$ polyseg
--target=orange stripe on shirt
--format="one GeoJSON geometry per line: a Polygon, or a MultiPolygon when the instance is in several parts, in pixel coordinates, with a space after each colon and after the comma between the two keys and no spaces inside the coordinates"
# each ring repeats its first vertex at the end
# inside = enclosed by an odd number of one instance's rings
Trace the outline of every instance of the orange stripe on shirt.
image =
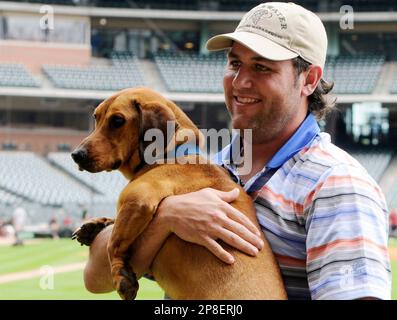
{"type": "Polygon", "coordinates": [[[292,200],[285,199],[283,195],[275,193],[274,191],[267,186],[263,186],[261,190],[259,190],[258,194],[252,195],[255,200],[257,195],[259,195],[274,204],[278,203],[281,207],[285,208],[289,211],[293,211],[297,215],[302,215],[304,211],[304,208],[311,204],[315,196],[320,189],[324,187],[335,187],[336,192],[343,184],[355,185],[360,186],[366,189],[370,188],[376,191],[379,197],[382,197],[382,193],[380,189],[376,186],[369,182],[360,178],[355,177],[351,176],[330,176],[322,183],[321,183],[309,194],[304,203],[304,205],[296,202],[292,200]]]}
{"type": "Polygon", "coordinates": [[[299,259],[287,256],[281,255],[275,253],[275,256],[279,264],[279,265],[286,266],[295,267],[306,268],[306,260],[302,259],[299,259]]]}
{"type": "Polygon", "coordinates": [[[345,183],[349,185],[356,185],[368,189],[368,187],[373,190],[377,192],[378,197],[383,197],[382,191],[375,185],[366,180],[357,177],[349,176],[328,176],[324,182],[319,184],[312,192],[310,192],[304,203],[304,208],[311,204],[317,193],[321,188],[326,187],[336,186],[335,190],[337,190],[345,183]]]}
{"type": "Polygon", "coordinates": [[[374,247],[379,250],[384,254],[387,255],[388,253],[387,247],[380,245],[376,243],[371,240],[364,237],[357,237],[359,238],[347,239],[342,239],[336,240],[320,246],[311,248],[307,250],[307,260],[313,260],[317,258],[322,255],[324,255],[330,250],[335,248],[352,247],[362,246],[369,245],[374,247]]]}
{"type": "Polygon", "coordinates": [[[259,191],[259,195],[274,204],[278,203],[281,206],[288,209],[298,215],[302,215],[304,210],[303,205],[299,203],[294,202],[294,201],[286,199],[280,194],[275,193],[275,192],[266,185],[262,187],[263,188],[259,191]]]}
{"type": "MultiPolygon", "coordinates": [[[[332,159],[337,160],[334,155],[326,151],[322,148],[318,146],[315,146],[310,148],[310,154],[316,154],[320,157],[324,157],[324,156],[332,159]]],[[[348,156],[341,152],[340,153],[340,154],[348,164],[355,166],[357,166],[357,163],[351,160],[348,156]]],[[[305,152],[307,151],[306,149],[305,152]]],[[[339,160],[338,162],[340,162],[339,160]]]]}
{"type": "Polygon", "coordinates": [[[379,187],[368,181],[360,178],[359,177],[349,176],[330,176],[324,181],[323,185],[326,186],[334,186],[339,187],[343,184],[346,183],[350,185],[351,184],[360,186],[364,188],[368,188],[373,189],[376,191],[378,196],[382,198],[382,193],[379,187]]]}

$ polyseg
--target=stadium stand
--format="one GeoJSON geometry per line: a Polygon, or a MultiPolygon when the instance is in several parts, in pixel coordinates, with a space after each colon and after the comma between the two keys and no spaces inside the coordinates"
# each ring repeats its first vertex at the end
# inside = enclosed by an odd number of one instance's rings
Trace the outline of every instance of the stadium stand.
{"type": "MultiPolygon", "coordinates": [[[[87,90],[119,90],[124,88],[145,85],[146,83],[140,67],[140,62],[132,52],[111,52],[110,66],[94,65],[86,67],[76,66],[43,65],[42,69],[44,73],[55,86],[59,88],[87,90]]],[[[222,76],[224,71],[226,60],[224,53],[205,55],[193,53],[158,53],[154,55],[154,60],[167,89],[171,92],[194,92],[223,93],[222,76]]],[[[324,72],[325,79],[335,82],[334,93],[371,94],[375,88],[385,62],[385,57],[380,55],[361,55],[357,57],[339,56],[328,56],[324,72]]],[[[40,83],[32,76],[22,64],[0,64],[0,86],[40,87],[40,83]]],[[[391,89],[391,93],[397,93],[397,74],[391,89]]]]}
{"type": "Polygon", "coordinates": [[[178,54],[169,54],[164,53],[160,54],[156,54],[154,58],[164,82],[165,82],[169,91],[190,92],[208,92],[219,93],[223,92],[222,83],[222,77],[226,62],[224,54],[212,54],[207,56],[203,55],[182,53],[178,54]]]}
{"type": "Polygon", "coordinates": [[[388,190],[386,190],[385,195],[388,205],[390,209],[397,209],[397,178],[388,190]]]}
{"type": "Polygon", "coordinates": [[[394,78],[391,86],[390,93],[395,94],[397,94],[397,73],[394,78]]]}
{"type": "Polygon", "coordinates": [[[87,67],[69,66],[62,66],[44,65],[43,70],[44,72],[56,87],[69,89],[92,90],[118,90],[130,87],[145,85],[145,83],[136,58],[131,52],[123,53],[125,52],[119,53],[116,52],[112,54],[112,66],[91,66],[87,67]]]}
{"type": "Polygon", "coordinates": [[[350,154],[358,161],[359,161],[373,178],[375,181],[379,182],[382,177],[392,158],[393,154],[393,150],[384,150],[380,151],[373,148],[373,149],[369,150],[365,149],[359,149],[351,151],[350,154]]]}
{"type": "Polygon", "coordinates": [[[383,66],[385,61],[385,57],[380,55],[379,56],[373,55],[361,55],[359,56],[331,56],[327,57],[327,62],[324,71],[324,76],[326,80],[335,82],[334,92],[339,93],[366,94],[372,93],[376,85],[383,66]]]}
{"type": "MultiPolygon", "coordinates": [[[[79,3],[81,1],[77,0],[78,1],[70,0],[49,0],[51,1],[46,1],[46,3],[49,3],[57,5],[75,5],[79,3]]],[[[29,0],[24,2],[37,3],[43,3],[43,1],[41,0],[29,0]]]]}
{"type": "Polygon", "coordinates": [[[397,208],[397,180],[390,188],[386,194],[386,196],[385,194],[388,204],[388,205],[390,209],[397,208]]]}
{"type": "Polygon", "coordinates": [[[23,64],[9,63],[0,63],[0,86],[19,87],[39,87],[40,85],[39,81],[29,72],[23,64]]]}
{"type": "Polygon", "coordinates": [[[0,154],[0,176],[2,177],[0,181],[0,188],[7,190],[11,193],[15,194],[30,201],[46,205],[58,206],[69,203],[89,203],[92,197],[92,192],[71,178],[58,171],[37,155],[31,152],[13,151],[2,151],[0,154]]]}
{"type": "Polygon", "coordinates": [[[48,154],[48,158],[51,163],[68,174],[74,177],[83,184],[94,190],[101,195],[94,195],[94,202],[107,202],[114,203],[117,199],[118,196],[127,183],[126,179],[118,171],[108,172],[102,172],[93,174],[86,171],[79,171],[76,165],[71,158],[70,153],[62,152],[54,152],[48,154]]]}
{"type": "MultiPolygon", "coordinates": [[[[103,7],[124,8],[166,9],[171,10],[197,10],[220,11],[245,11],[262,2],[257,0],[220,0],[216,1],[212,0],[136,0],[132,1],[118,0],[46,0],[46,3],[62,5],[80,6],[78,5],[103,7]]],[[[386,0],[350,0],[348,3],[358,11],[364,11],[368,12],[377,11],[395,11],[395,8],[391,2],[386,0]]],[[[311,10],[320,12],[327,11],[338,11],[341,5],[341,1],[328,1],[306,0],[296,0],[293,2],[303,5],[311,10]]],[[[23,2],[38,3],[42,3],[44,0],[23,0],[23,2]]],[[[16,1],[14,0],[5,0],[8,1],[16,1]]]]}
{"type": "MultiPolygon", "coordinates": [[[[224,54],[211,54],[207,56],[189,53],[169,54],[156,54],[154,59],[160,71],[162,77],[169,91],[190,92],[210,92],[219,93],[223,92],[221,79],[224,71],[226,60],[224,54]]],[[[348,93],[357,94],[372,93],[376,85],[385,60],[385,56],[367,55],[361,55],[357,57],[340,56],[336,57],[332,56],[328,57],[324,73],[326,79],[330,81],[335,81],[335,87],[334,89],[336,93],[348,93]]]]}
{"type": "MultiPolygon", "coordinates": [[[[222,81],[226,60],[224,52],[203,54],[205,39],[214,34],[228,31],[237,23],[239,14],[264,1],[245,0],[136,0],[132,1],[112,0],[11,0],[8,9],[4,1],[0,17],[0,38],[9,55],[0,55],[0,148],[8,152],[0,151],[0,215],[4,212],[9,214],[16,205],[23,202],[38,222],[48,220],[54,212],[54,207],[65,209],[76,221],[80,220],[83,205],[92,216],[113,216],[116,200],[126,181],[119,172],[93,174],[79,171],[68,154],[93,127],[92,109],[112,91],[134,86],[147,85],[170,97],[184,108],[192,119],[203,128],[225,128],[230,126],[228,115],[224,107],[222,81]],[[63,5],[71,7],[55,7],[55,12],[65,12],[56,19],[56,32],[35,30],[30,26],[38,26],[39,10],[28,3],[63,5]],[[75,26],[77,41],[69,26],[75,26]],[[13,28],[21,15],[23,20],[13,28]],[[182,13],[175,10],[191,10],[182,13]]],[[[344,2],[339,0],[298,0],[294,1],[322,15],[329,35],[329,53],[324,74],[326,80],[335,82],[334,91],[342,116],[324,122],[322,128],[355,157],[379,183],[390,175],[390,182],[384,190],[390,207],[397,207],[397,181],[393,184],[395,176],[389,173],[396,158],[393,152],[397,135],[397,56],[395,0],[351,0],[348,4],[354,8],[354,13],[367,13],[355,15],[354,30],[345,30],[338,24],[344,2]],[[363,114],[352,113],[354,103],[376,101],[391,112],[384,116],[389,129],[373,148],[353,140],[352,129],[357,123],[367,121],[369,111],[363,107],[363,114]]],[[[365,129],[361,135],[366,138],[365,129]]]]}
{"type": "Polygon", "coordinates": [[[115,204],[120,193],[127,183],[126,179],[118,172],[106,172],[93,174],[79,171],[77,167],[72,160],[69,152],[57,152],[49,153],[46,159],[31,152],[13,151],[0,151],[0,208],[0,214],[7,212],[6,216],[10,215],[13,207],[22,204],[29,213],[29,224],[35,225],[45,223],[56,213],[58,218],[71,217],[78,224],[81,218],[81,212],[88,208],[90,217],[101,216],[113,216],[115,211],[115,204]]]}
{"type": "Polygon", "coordinates": [[[18,196],[0,188],[0,203],[7,205],[14,205],[23,201],[24,199],[18,196]]]}

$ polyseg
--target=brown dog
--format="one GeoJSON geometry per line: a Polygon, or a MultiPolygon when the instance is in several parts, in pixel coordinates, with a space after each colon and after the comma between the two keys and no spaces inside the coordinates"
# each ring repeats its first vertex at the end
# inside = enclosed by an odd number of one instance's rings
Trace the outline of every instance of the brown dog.
{"type": "MultiPolygon", "coordinates": [[[[130,181],[119,197],[115,222],[108,248],[113,285],[123,299],[134,299],[138,288],[138,283],[134,272],[129,264],[129,249],[133,242],[149,224],[160,202],[168,196],[193,192],[208,187],[228,192],[237,186],[240,190],[240,196],[231,205],[245,214],[259,227],[252,201],[242,188],[233,182],[225,170],[213,164],[148,164],[143,161],[143,152],[146,146],[143,141],[143,135],[149,128],[156,128],[165,133],[167,121],[174,121],[176,125],[176,134],[165,145],[181,144],[179,137],[186,128],[194,131],[196,140],[200,140],[201,133],[179,107],[157,93],[145,88],[135,88],[124,90],[103,101],[95,110],[96,126],[94,132],[83,141],[71,155],[82,169],[92,172],[109,171],[118,169],[130,181]]],[[[204,247],[184,241],[172,234],[167,240],[153,261],[151,270],[157,282],[172,299],[285,299],[286,295],[278,266],[270,247],[264,238],[265,246],[256,257],[251,257],[221,242],[221,245],[236,257],[235,263],[231,265],[224,264],[204,247]]],[[[82,243],[89,245],[101,229],[114,222],[110,219],[102,218],[89,222],[76,231],[74,236],[82,243]]],[[[194,157],[198,160],[199,155],[188,155],[184,157],[194,157]]]]}

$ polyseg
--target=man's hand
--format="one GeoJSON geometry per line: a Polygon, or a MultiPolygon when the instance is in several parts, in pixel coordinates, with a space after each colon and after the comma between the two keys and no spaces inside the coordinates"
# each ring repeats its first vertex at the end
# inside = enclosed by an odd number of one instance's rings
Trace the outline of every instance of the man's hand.
{"type": "Polygon", "coordinates": [[[234,262],[234,257],[224,249],[216,240],[221,240],[230,245],[248,254],[255,256],[264,245],[260,236],[260,232],[254,224],[243,214],[229,204],[237,198],[240,191],[236,188],[229,192],[224,192],[209,188],[206,188],[199,191],[187,194],[169,197],[163,200],[157,212],[159,219],[163,220],[163,224],[183,240],[204,246],[220,259],[226,263],[230,264],[234,262]]]}
{"type": "MultiPolygon", "coordinates": [[[[149,225],[133,244],[130,263],[136,273],[138,278],[149,270],[153,260],[167,238],[173,232],[183,240],[204,246],[225,263],[234,263],[234,257],[221,247],[216,240],[220,239],[226,243],[250,255],[256,255],[264,245],[260,236],[260,232],[248,218],[230,205],[238,196],[240,190],[236,189],[229,192],[223,192],[207,188],[199,191],[182,195],[168,197],[162,201],[155,216],[149,225]]],[[[107,246],[113,226],[109,226],[99,233],[91,245],[89,259],[84,272],[84,280],[87,289],[94,293],[108,292],[113,290],[107,251],[107,246]]]]}

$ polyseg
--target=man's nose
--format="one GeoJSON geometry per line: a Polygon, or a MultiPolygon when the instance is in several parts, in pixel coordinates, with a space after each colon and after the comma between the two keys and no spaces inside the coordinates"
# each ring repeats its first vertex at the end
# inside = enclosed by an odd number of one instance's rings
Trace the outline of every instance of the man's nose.
{"type": "Polygon", "coordinates": [[[252,79],[250,73],[245,70],[241,68],[236,72],[236,73],[232,82],[233,87],[237,89],[241,89],[246,88],[244,89],[251,88],[253,84],[252,82],[252,79]]]}
{"type": "Polygon", "coordinates": [[[74,150],[71,155],[71,156],[76,163],[79,164],[83,164],[81,163],[87,162],[88,158],[88,153],[86,149],[84,148],[79,148],[81,149],[74,150]]]}

